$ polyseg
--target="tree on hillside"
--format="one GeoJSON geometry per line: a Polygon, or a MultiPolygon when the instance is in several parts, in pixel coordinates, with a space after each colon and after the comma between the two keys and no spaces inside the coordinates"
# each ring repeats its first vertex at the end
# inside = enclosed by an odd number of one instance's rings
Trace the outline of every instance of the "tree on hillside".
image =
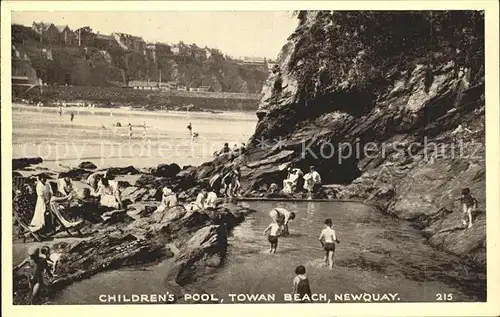
{"type": "Polygon", "coordinates": [[[27,42],[31,40],[31,41],[35,41],[39,42],[40,40],[40,35],[35,32],[30,28],[22,25],[14,24],[11,27],[11,35],[12,43],[18,44],[22,44],[27,42]]]}
{"type": "Polygon", "coordinates": [[[95,34],[90,26],[85,26],[75,30],[75,32],[80,46],[93,46],[96,44],[94,43],[96,34],[95,34]]]}

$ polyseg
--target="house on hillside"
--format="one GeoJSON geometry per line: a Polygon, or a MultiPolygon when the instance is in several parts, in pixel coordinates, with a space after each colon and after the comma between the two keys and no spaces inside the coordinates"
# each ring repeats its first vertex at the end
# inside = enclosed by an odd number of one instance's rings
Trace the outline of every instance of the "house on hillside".
{"type": "Polygon", "coordinates": [[[94,43],[96,35],[89,26],[83,26],[85,27],[81,27],[74,31],[76,38],[78,47],[79,46],[94,46],[94,43]]]}
{"type": "Polygon", "coordinates": [[[114,37],[110,35],[106,35],[98,33],[95,36],[94,40],[96,47],[100,48],[105,50],[108,49],[116,43],[116,42],[114,37]]]}
{"type": "Polygon", "coordinates": [[[113,33],[114,38],[123,49],[134,51],[143,54],[144,52],[146,47],[146,43],[143,39],[142,37],[139,37],[124,33],[113,33]]]}
{"type": "Polygon", "coordinates": [[[32,27],[33,31],[40,35],[40,40],[42,43],[49,44],[60,44],[60,33],[56,26],[52,23],[38,22],[33,22],[32,27]]]}
{"type": "Polygon", "coordinates": [[[74,32],[66,25],[55,25],[55,28],[59,31],[60,39],[60,44],[65,45],[71,46],[73,45],[77,45],[77,38],[74,32]]]}

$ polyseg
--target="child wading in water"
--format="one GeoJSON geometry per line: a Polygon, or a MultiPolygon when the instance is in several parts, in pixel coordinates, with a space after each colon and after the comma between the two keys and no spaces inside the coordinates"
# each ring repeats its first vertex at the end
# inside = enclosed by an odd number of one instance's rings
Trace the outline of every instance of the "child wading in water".
{"type": "Polygon", "coordinates": [[[325,263],[330,267],[328,268],[333,269],[334,261],[335,243],[340,243],[340,239],[338,239],[335,232],[332,227],[333,226],[332,222],[333,221],[329,218],[325,220],[325,228],[321,232],[319,239],[325,251],[325,263]]]}
{"type": "Polygon", "coordinates": [[[280,225],[275,221],[269,225],[264,231],[264,236],[269,230],[270,232],[268,237],[268,241],[269,241],[271,246],[270,251],[271,254],[276,253],[276,251],[278,243],[278,238],[280,234],[280,225]]]}
{"type": "Polygon", "coordinates": [[[300,265],[295,269],[295,273],[296,275],[293,281],[293,292],[294,296],[297,295],[302,299],[304,299],[302,301],[309,301],[307,300],[308,299],[304,300],[305,295],[309,298],[311,297],[311,291],[308,278],[305,274],[306,270],[304,266],[300,265]]]}
{"type": "Polygon", "coordinates": [[[477,209],[478,205],[478,203],[477,199],[472,196],[469,188],[464,188],[461,195],[460,199],[457,199],[461,202],[463,213],[463,226],[467,226],[467,228],[471,228],[472,226],[472,211],[477,209]]]}

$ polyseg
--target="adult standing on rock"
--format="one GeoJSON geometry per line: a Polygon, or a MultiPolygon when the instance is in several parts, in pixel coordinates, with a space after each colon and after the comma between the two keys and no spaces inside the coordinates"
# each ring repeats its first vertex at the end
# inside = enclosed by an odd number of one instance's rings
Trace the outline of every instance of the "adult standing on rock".
{"type": "Polygon", "coordinates": [[[280,226],[282,234],[282,236],[286,236],[289,234],[289,230],[288,225],[289,221],[295,219],[295,213],[290,211],[286,208],[284,203],[280,202],[276,208],[272,209],[270,213],[270,217],[280,226]]]}
{"type": "Polygon", "coordinates": [[[304,178],[304,189],[305,189],[309,192],[308,198],[312,200],[312,194],[318,191],[318,190],[321,186],[322,180],[321,181],[321,176],[319,174],[316,170],[314,166],[310,166],[310,172],[305,175],[304,178]]]}
{"type": "Polygon", "coordinates": [[[47,179],[45,175],[40,175],[36,186],[37,200],[33,217],[30,226],[31,231],[34,232],[38,231],[44,227],[45,223],[45,213],[48,207],[49,202],[52,195],[51,189],[48,184],[47,179]]]}

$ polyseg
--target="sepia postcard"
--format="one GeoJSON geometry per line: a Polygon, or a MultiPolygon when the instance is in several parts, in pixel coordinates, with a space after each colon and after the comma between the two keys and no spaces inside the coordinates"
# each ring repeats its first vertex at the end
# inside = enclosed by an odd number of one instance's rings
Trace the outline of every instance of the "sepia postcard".
{"type": "Polygon", "coordinates": [[[108,314],[121,316],[141,314],[231,316],[263,314],[282,316],[499,316],[499,231],[499,6],[497,1],[234,1],[52,1],[3,1],[2,6],[2,239],[2,313],[7,316],[70,314],[80,316],[108,314]]]}

